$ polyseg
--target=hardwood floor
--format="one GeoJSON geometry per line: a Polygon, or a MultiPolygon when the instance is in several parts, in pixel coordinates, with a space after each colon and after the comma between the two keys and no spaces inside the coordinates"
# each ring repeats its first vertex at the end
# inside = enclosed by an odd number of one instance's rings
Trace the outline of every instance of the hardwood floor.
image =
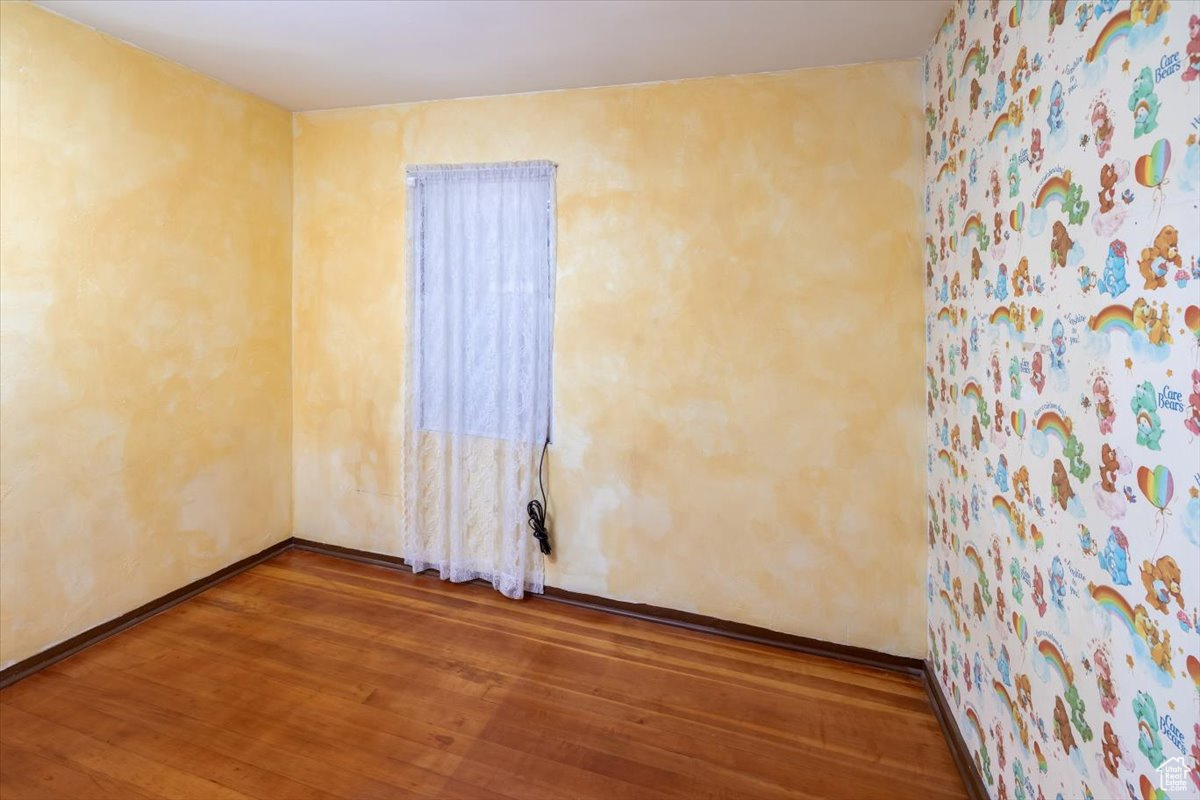
{"type": "Polygon", "coordinates": [[[0,692],[0,798],[34,798],[280,798],[459,798],[474,800],[713,798],[960,798],[966,796],[921,684],[913,678],[541,600],[513,603],[485,589],[292,550],[0,692]]]}

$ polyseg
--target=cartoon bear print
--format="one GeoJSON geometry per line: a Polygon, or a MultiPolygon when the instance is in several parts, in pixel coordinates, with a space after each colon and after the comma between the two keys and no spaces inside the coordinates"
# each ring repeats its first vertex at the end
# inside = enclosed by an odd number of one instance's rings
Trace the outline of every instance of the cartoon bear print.
{"type": "Polygon", "coordinates": [[[1170,6],[1168,0],[1131,0],[1130,13],[1130,20],[1135,23],[1141,22],[1148,27],[1154,25],[1160,17],[1170,6]]]}
{"type": "Polygon", "coordinates": [[[1152,246],[1143,248],[1139,262],[1139,269],[1145,281],[1145,289],[1152,290],[1165,287],[1172,265],[1177,270],[1182,267],[1182,258],[1178,249],[1178,230],[1170,225],[1165,225],[1155,238],[1152,246]]]}
{"type": "Polygon", "coordinates": [[[1101,294],[1108,294],[1115,298],[1128,289],[1129,285],[1126,276],[1126,268],[1128,260],[1127,246],[1121,239],[1115,239],[1110,244],[1105,263],[1105,267],[1102,278],[1098,283],[1098,287],[1101,294]]]}
{"type": "Polygon", "coordinates": [[[1100,704],[1105,713],[1113,716],[1119,703],[1111,673],[1111,666],[1107,650],[1102,644],[1094,652],[1094,658],[1097,686],[1100,697],[1100,704]]]}
{"type": "Polygon", "coordinates": [[[1063,93],[1063,87],[1061,81],[1056,80],[1052,85],[1048,104],[1047,125],[1047,132],[1052,135],[1063,129],[1063,115],[1065,104],[1063,93]]]}
{"type": "Polygon", "coordinates": [[[1100,567],[1108,572],[1115,585],[1126,586],[1131,584],[1127,573],[1129,558],[1128,540],[1121,528],[1113,526],[1110,530],[1105,549],[1099,553],[1097,557],[1100,567]]]}
{"type": "Polygon", "coordinates": [[[1096,414],[1098,421],[1100,433],[1106,435],[1111,433],[1116,414],[1109,387],[1107,381],[1103,375],[1098,375],[1093,382],[1093,394],[1096,414]]]}
{"type": "Polygon", "coordinates": [[[1134,608],[1134,627],[1136,632],[1145,642],[1150,653],[1150,659],[1159,669],[1170,675],[1174,675],[1174,669],[1171,663],[1172,650],[1169,630],[1161,630],[1157,623],[1152,619],[1144,605],[1140,604],[1134,608]]]}
{"type": "Polygon", "coordinates": [[[1020,502],[1030,503],[1031,498],[1029,483],[1029,474],[1026,466],[1022,466],[1012,473],[1012,482],[1015,498],[1020,502]]]}
{"type": "Polygon", "coordinates": [[[1030,279],[1028,259],[1026,257],[1022,257],[1013,272],[1011,277],[1014,297],[1020,297],[1025,295],[1032,285],[1030,279]]]}
{"type": "Polygon", "coordinates": [[[1169,612],[1169,603],[1173,598],[1180,609],[1185,608],[1180,586],[1182,575],[1179,567],[1171,556],[1163,556],[1153,563],[1145,559],[1141,566],[1141,578],[1146,591],[1146,601],[1158,611],[1165,614],[1169,612]]]}
{"type": "Polygon", "coordinates": [[[1129,111],[1133,112],[1134,124],[1134,138],[1150,133],[1157,128],[1157,116],[1160,106],[1159,100],[1154,91],[1154,80],[1152,70],[1147,66],[1142,69],[1134,81],[1128,104],[1129,111]]]}
{"type": "Polygon", "coordinates": [[[1168,630],[1160,630],[1157,625],[1151,622],[1146,629],[1146,641],[1150,648],[1151,661],[1161,670],[1169,675],[1174,676],[1175,671],[1171,662],[1172,656],[1172,649],[1170,633],[1168,630]]]}
{"type": "Polygon", "coordinates": [[[1099,470],[1100,485],[1104,492],[1116,493],[1117,489],[1116,481],[1121,468],[1120,462],[1114,448],[1106,442],[1101,445],[1101,464],[1099,470]]]}
{"type": "Polygon", "coordinates": [[[1051,479],[1051,492],[1052,500],[1058,502],[1061,508],[1066,511],[1069,502],[1074,496],[1065,466],[1060,459],[1055,459],[1053,465],[1053,473],[1051,479]]]}
{"type": "Polygon", "coordinates": [[[1066,19],[1066,0],[1052,0],[1049,6],[1049,23],[1051,35],[1055,28],[1064,24],[1066,19]]]}
{"type": "Polygon", "coordinates": [[[1033,355],[1031,365],[1031,373],[1030,382],[1040,396],[1046,386],[1046,377],[1044,372],[1043,357],[1042,351],[1038,350],[1033,355]]]}
{"type": "Polygon", "coordinates": [[[1042,144],[1042,140],[1041,129],[1034,127],[1031,132],[1031,141],[1029,151],[1028,163],[1036,172],[1040,172],[1044,159],[1044,150],[1042,144]]]}
{"type": "Polygon", "coordinates": [[[1145,298],[1137,298],[1131,308],[1134,329],[1145,332],[1148,334],[1157,320],[1158,312],[1153,306],[1149,304],[1145,298]]]}
{"type": "Polygon", "coordinates": [[[1013,65],[1010,71],[1010,85],[1015,97],[1031,74],[1031,70],[1028,61],[1028,57],[1027,46],[1022,45],[1019,50],[1013,65]]]}
{"type": "Polygon", "coordinates": [[[1104,723],[1102,745],[1104,766],[1114,777],[1118,778],[1123,756],[1118,738],[1114,732],[1111,724],[1107,719],[1104,723]]]}
{"type": "Polygon", "coordinates": [[[1091,119],[1093,130],[1093,138],[1099,157],[1105,157],[1111,146],[1114,131],[1112,119],[1106,103],[1102,100],[1098,100],[1092,108],[1091,119]]]}
{"type": "Polygon", "coordinates": [[[1191,374],[1192,384],[1192,391],[1189,395],[1189,415],[1184,424],[1188,431],[1195,436],[1200,436],[1200,370],[1193,370],[1191,374]]]}
{"type": "Polygon", "coordinates": [[[1157,412],[1157,398],[1153,384],[1149,381],[1145,381],[1136,387],[1130,401],[1130,406],[1137,422],[1136,440],[1138,444],[1153,450],[1161,450],[1160,442],[1163,432],[1161,420],[1157,412]]]}
{"type": "MultiPolygon", "coordinates": [[[[1194,81],[1200,79],[1200,15],[1192,14],[1189,19],[1189,28],[1190,40],[1186,48],[1187,56],[1187,62],[1186,67],[1181,75],[1181,79],[1186,82],[1194,81]]],[[[1197,785],[1200,786],[1200,780],[1197,785]]]]}
{"type": "Polygon", "coordinates": [[[1069,754],[1072,749],[1077,747],[1063,700],[1061,696],[1057,696],[1053,713],[1053,720],[1054,736],[1062,745],[1065,753],[1069,754]]]}
{"type": "Polygon", "coordinates": [[[1100,175],[1100,181],[1101,187],[1098,193],[1099,209],[1101,214],[1106,214],[1115,207],[1115,187],[1118,180],[1118,174],[1114,165],[1105,163],[1101,166],[1100,175]]]}
{"type": "Polygon", "coordinates": [[[1065,266],[1067,262],[1067,257],[1074,244],[1064,224],[1056,220],[1052,226],[1051,249],[1051,268],[1065,266]]]}
{"type": "Polygon", "coordinates": [[[1153,320],[1148,329],[1147,334],[1151,343],[1155,345],[1160,345],[1171,344],[1173,340],[1170,333],[1170,327],[1169,304],[1165,302],[1160,304],[1160,309],[1158,314],[1154,316],[1153,320]]]}
{"type": "Polygon", "coordinates": [[[1048,605],[1044,597],[1044,583],[1042,575],[1039,568],[1035,565],[1032,583],[1031,599],[1038,611],[1040,617],[1044,617],[1047,609],[1048,605]]]}
{"type": "Polygon", "coordinates": [[[1152,697],[1143,691],[1139,691],[1132,702],[1132,707],[1138,722],[1138,748],[1151,764],[1157,765],[1162,763],[1165,759],[1159,732],[1159,719],[1157,709],[1152,697]]]}

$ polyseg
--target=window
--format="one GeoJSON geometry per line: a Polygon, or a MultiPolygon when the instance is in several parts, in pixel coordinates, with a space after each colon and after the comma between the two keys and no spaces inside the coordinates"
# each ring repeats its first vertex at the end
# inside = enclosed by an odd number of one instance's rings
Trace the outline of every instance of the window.
{"type": "Polygon", "coordinates": [[[409,167],[408,196],[410,242],[410,348],[411,360],[410,403],[419,430],[538,443],[549,437],[551,408],[551,350],[555,264],[554,165],[546,161],[505,164],[409,167]]]}

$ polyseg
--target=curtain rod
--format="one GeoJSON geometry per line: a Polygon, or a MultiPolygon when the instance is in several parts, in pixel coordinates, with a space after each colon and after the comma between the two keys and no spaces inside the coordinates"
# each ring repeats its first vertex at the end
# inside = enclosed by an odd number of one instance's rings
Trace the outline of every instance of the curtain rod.
{"type": "Polygon", "coordinates": [[[533,160],[529,161],[514,161],[481,163],[406,165],[407,174],[416,174],[432,172],[445,172],[496,169],[511,168],[557,168],[558,163],[548,160],[533,160]]]}

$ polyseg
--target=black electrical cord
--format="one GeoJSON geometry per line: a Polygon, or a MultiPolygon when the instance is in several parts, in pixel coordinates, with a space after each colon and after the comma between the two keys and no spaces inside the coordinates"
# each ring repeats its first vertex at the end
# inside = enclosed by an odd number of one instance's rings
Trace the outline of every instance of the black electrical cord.
{"type": "Polygon", "coordinates": [[[541,552],[545,555],[551,555],[551,548],[546,521],[546,495],[542,477],[544,461],[549,442],[548,436],[539,461],[538,475],[542,498],[541,503],[536,499],[531,500],[526,507],[530,518],[528,522],[534,536],[538,541],[541,552]]]}

